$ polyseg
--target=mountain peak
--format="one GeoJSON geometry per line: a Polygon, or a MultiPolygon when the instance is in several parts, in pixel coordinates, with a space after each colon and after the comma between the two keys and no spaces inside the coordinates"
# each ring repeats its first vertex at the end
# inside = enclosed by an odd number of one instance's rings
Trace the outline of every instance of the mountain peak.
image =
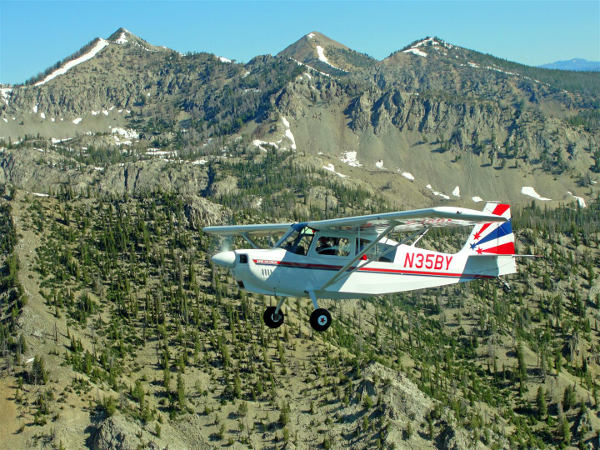
{"type": "Polygon", "coordinates": [[[423,53],[425,48],[438,48],[453,49],[454,46],[437,37],[431,37],[427,36],[426,38],[415,41],[410,44],[402,49],[401,51],[407,53],[412,53],[416,54],[423,53]]]}
{"type": "Polygon", "coordinates": [[[335,73],[340,74],[354,70],[362,65],[371,63],[373,59],[365,55],[359,54],[346,46],[317,31],[311,31],[279,53],[278,56],[287,57],[293,59],[299,63],[304,64],[316,70],[329,74],[335,73]]]}
{"type": "Polygon", "coordinates": [[[117,44],[121,45],[131,43],[137,44],[147,49],[154,48],[153,46],[143,39],[137,36],[125,28],[121,27],[108,37],[107,41],[113,44],[117,44]]]}
{"type": "Polygon", "coordinates": [[[138,37],[134,35],[131,32],[126,29],[122,27],[121,27],[115,31],[108,39],[108,41],[115,43],[122,44],[128,42],[128,37],[131,38],[131,37],[136,38],[138,37]]]}

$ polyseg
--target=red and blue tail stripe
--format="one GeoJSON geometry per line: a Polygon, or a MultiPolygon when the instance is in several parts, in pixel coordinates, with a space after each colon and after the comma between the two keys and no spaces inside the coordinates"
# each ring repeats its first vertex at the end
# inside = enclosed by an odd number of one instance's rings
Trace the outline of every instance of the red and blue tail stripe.
{"type": "Polygon", "coordinates": [[[479,254],[502,255],[510,255],[515,254],[514,235],[512,228],[511,221],[510,205],[506,204],[487,203],[483,211],[489,213],[509,219],[505,222],[495,222],[476,225],[473,229],[469,238],[463,249],[471,253],[479,254]]]}

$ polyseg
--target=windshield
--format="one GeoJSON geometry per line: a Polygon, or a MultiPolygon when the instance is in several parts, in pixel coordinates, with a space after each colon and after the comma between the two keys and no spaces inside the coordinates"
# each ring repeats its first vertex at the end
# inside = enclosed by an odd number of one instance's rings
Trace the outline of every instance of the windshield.
{"type": "Polygon", "coordinates": [[[314,230],[308,227],[304,227],[299,230],[295,229],[282,239],[279,245],[279,247],[296,254],[305,255],[309,248],[314,236],[314,230]]]}

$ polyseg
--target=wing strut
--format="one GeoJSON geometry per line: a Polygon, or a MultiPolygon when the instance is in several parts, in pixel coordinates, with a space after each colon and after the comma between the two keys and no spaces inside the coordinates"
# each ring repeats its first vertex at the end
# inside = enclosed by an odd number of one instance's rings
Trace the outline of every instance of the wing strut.
{"type": "Polygon", "coordinates": [[[320,290],[324,290],[332,284],[341,278],[347,270],[367,252],[372,248],[382,239],[386,236],[395,228],[396,224],[392,223],[382,232],[368,245],[360,252],[349,262],[338,271],[333,277],[322,286],[320,290]]]}
{"type": "MultiPolygon", "coordinates": [[[[395,225],[391,225],[377,236],[378,237],[354,257],[350,262],[343,267],[327,282],[320,289],[323,290],[340,279],[344,272],[353,264],[357,261],[382,239],[392,231],[395,225]]],[[[401,245],[417,237],[417,239],[413,244],[415,244],[428,232],[431,227],[427,227],[424,231],[415,233],[399,242],[392,249],[387,251],[384,255],[396,249],[401,245]]],[[[360,266],[357,266],[350,271],[349,275],[360,268],[365,266],[372,261],[368,261],[360,266]]]]}
{"type": "Polygon", "coordinates": [[[260,248],[252,239],[251,240],[247,233],[242,233],[241,236],[244,240],[250,244],[254,249],[260,248]]]}

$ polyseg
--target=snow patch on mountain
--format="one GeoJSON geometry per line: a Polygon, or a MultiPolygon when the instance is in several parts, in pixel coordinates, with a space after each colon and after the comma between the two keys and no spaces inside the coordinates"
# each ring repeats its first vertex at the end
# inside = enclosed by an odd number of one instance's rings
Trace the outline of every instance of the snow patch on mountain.
{"type": "Polygon", "coordinates": [[[355,151],[351,151],[353,152],[345,152],[341,158],[340,157],[341,162],[342,162],[352,167],[360,167],[363,165],[358,161],[357,156],[357,152],[355,151]]]}
{"type": "Polygon", "coordinates": [[[226,63],[230,63],[233,61],[229,59],[221,56],[218,56],[218,58],[221,62],[226,63]]]}
{"type": "Polygon", "coordinates": [[[117,127],[111,129],[113,136],[114,140],[117,145],[131,145],[133,139],[139,139],[139,133],[132,129],[128,129],[117,127]]]}
{"type": "Polygon", "coordinates": [[[438,191],[435,191],[430,184],[429,184],[425,187],[433,193],[433,195],[437,196],[446,200],[450,200],[450,198],[449,196],[438,191]]]}
{"type": "Polygon", "coordinates": [[[454,46],[442,40],[434,38],[435,37],[429,37],[427,38],[422,40],[413,45],[412,48],[417,48],[426,45],[431,45],[436,46],[441,45],[448,49],[452,49],[454,46]]]}
{"type": "Polygon", "coordinates": [[[311,39],[315,37],[315,34],[311,32],[311,34],[310,32],[307,36],[307,38],[311,39]]]}
{"type": "Polygon", "coordinates": [[[423,57],[427,57],[427,53],[424,52],[418,49],[413,47],[403,51],[405,53],[410,53],[423,57]]]}
{"type": "Polygon", "coordinates": [[[310,70],[327,77],[330,77],[330,75],[326,73],[320,71],[316,69],[311,66],[301,62],[293,58],[289,58],[291,59],[299,65],[302,66],[306,67],[310,70]]]}
{"type": "Polygon", "coordinates": [[[549,201],[552,199],[544,197],[537,193],[533,187],[528,186],[524,186],[521,190],[521,194],[534,198],[541,201],[549,201]]]}
{"type": "Polygon", "coordinates": [[[12,91],[12,88],[0,88],[0,96],[5,103],[8,104],[9,102],[9,98],[12,91]]]}
{"type": "Polygon", "coordinates": [[[109,45],[109,42],[103,39],[99,39],[97,43],[86,53],[82,55],[77,58],[67,62],[61,67],[57,69],[48,75],[42,80],[34,84],[34,86],[40,86],[44,84],[58,76],[64,74],[69,70],[74,67],[84,62],[89,60],[95,56],[104,48],[109,45]]]}
{"type": "Polygon", "coordinates": [[[412,182],[414,182],[415,181],[415,177],[409,172],[402,172],[401,175],[402,176],[412,182]]]}
{"type": "Polygon", "coordinates": [[[443,41],[432,37],[430,37],[417,42],[407,49],[403,50],[404,53],[411,53],[415,55],[423,57],[427,57],[427,53],[418,47],[427,46],[436,50],[439,51],[440,47],[441,46],[447,49],[452,49],[454,46],[443,41]]]}
{"type": "Polygon", "coordinates": [[[65,142],[70,140],[73,138],[51,138],[51,140],[52,144],[56,144],[65,142]]]}
{"type": "Polygon", "coordinates": [[[377,162],[376,160],[375,166],[379,169],[383,170],[385,169],[383,160],[378,160],[377,162]]]}
{"type": "Polygon", "coordinates": [[[331,65],[325,55],[323,47],[317,45],[316,48],[318,56],[318,59],[325,63],[329,65],[331,65]]]}
{"type": "Polygon", "coordinates": [[[460,198],[460,187],[458,186],[456,186],[452,192],[452,195],[455,197],[460,198]]]}
{"type": "Polygon", "coordinates": [[[82,118],[77,118],[72,121],[75,125],[78,125],[82,120],[82,118]]]}
{"type": "Polygon", "coordinates": [[[267,152],[268,150],[263,146],[272,146],[276,149],[279,149],[278,144],[274,142],[262,141],[263,140],[254,139],[252,143],[255,147],[259,148],[262,151],[267,152]]]}
{"type": "Polygon", "coordinates": [[[128,42],[126,33],[123,30],[119,36],[117,40],[115,40],[115,43],[120,45],[125,44],[128,42]]]}
{"type": "Polygon", "coordinates": [[[587,206],[585,201],[584,198],[577,196],[576,196],[569,191],[566,192],[573,198],[577,200],[578,205],[582,208],[586,208],[586,206],[587,206]]]}
{"type": "Polygon", "coordinates": [[[325,54],[323,47],[322,47],[318,45],[316,47],[318,58],[321,61],[325,63],[331,67],[337,70],[342,70],[340,71],[346,72],[346,71],[337,67],[330,63],[325,54]]]}
{"type": "Polygon", "coordinates": [[[483,199],[481,197],[477,196],[473,196],[472,199],[473,202],[478,203],[483,201],[483,199]]]}
{"type": "Polygon", "coordinates": [[[330,163],[330,164],[322,166],[324,167],[322,168],[333,173],[337,175],[342,178],[346,178],[347,176],[338,172],[335,171],[334,165],[330,163]]]}
{"type": "Polygon", "coordinates": [[[296,145],[294,136],[291,131],[289,121],[284,117],[282,117],[282,121],[283,123],[286,128],[285,132],[285,136],[290,140],[291,144],[290,146],[292,150],[296,150],[296,145]]]}

